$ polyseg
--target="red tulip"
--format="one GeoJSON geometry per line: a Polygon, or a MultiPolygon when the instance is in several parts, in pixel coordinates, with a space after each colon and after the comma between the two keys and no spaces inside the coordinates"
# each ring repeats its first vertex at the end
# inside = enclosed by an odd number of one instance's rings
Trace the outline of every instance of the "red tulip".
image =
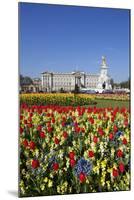
{"type": "Polygon", "coordinates": [[[88,153],[88,155],[90,158],[94,157],[94,152],[90,150],[88,153]]]}
{"type": "Polygon", "coordinates": [[[29,122],[32,122],[32,118],[30,116],[28,119],[29,122]]]}
{"type": "Polygon", "coordinates": [[[116,133],[118,130],[117,126],[115,124],[113,128],[114,129],[114,133],[116,133]]]}
{"type": "Polygon", "coordinates": [[[110,133],[109,135],[109,139],[112,140],[113,138],[113,133],[110,133]]]}
{"type": "Polygon", "coordinates": [[[32,111],[30,114],[29,112],[29,116],[32,117],[33,115],[32,111]]]}
{"type": "Polygon", "coordinates": [[[99,127],[98,132],[100,135],[101,136],[105,135],[104,134],[104,132],[102,128],[100,128],[99,127]]]}
{"type": "Polygon", "coordinates": [[[32,168],[35,169],[39,167],[39,165],[40,165],[38,160],[32,160],[32,168]]]}
{"type": "Polygon", "coordinates": [[[31,128],[32,128],[32,123],[28,123],[28,127],[31,128]]]}
{"type": "Polygon", "coordinates": [[[55,119],[53,117],[52,119],[52,123],[55,123],[55,119]]]}
{"type": "Polygon", "coordinates": [[[51,127],[51,121],[48,121],[47,123],[47,127],[51,127]]]}
{"type": "Polygon", "coordinates": [[[121,151],[120,148],[117,152],[117,156],[120,157],[124,156],[123,155],[122,149],[121,151]]]}
{"type": "Polygon", "coordinates": [[[100,121],[102,119],[101,115],[99,115],[98,118],[100,121]]]}
{"type": "Polygon", "coordinates": [[[23,130],[22,126],[21,128],[20,126],[20,134],[22,134],[23,130]]]}
{"type": "Polygon", "coordinates": [[[63,137],[66,139],[68,136],[67,132],[65,130],[63,133],[63,137]]]}
{"type": "Polygon", "coordinates": [[[52,127],[48,127],[48,132],[51,133],[53,129],[52,127]]]}
{"type": "Polygon", "coordinates": [[[75,128],[75,132],[78,133],[80,132],[80,127],[76,126],[75,128]]]}
{"type": "Polygon", "coordinates": [[[77,162],[73,159],[70,159],[70,163],[71,167],[74,167],[76,163],[77,162]]]}
{"type": "Polygon", "coordinates": [[[26,125],[27,124],[27,120],[24,120],[24,124],[26,125]]]}
{"type": "Polygon", "coordinates": [[[76,117],[74,115],[72,118],[74,122],[76,118],[76,117]]]}
{"type": "Polygon", "coordinates": [[[20,115],[20,120],[23,120],[23,115],[20,115]]]}
{"type": "Polygon", "coordinates": [[[91,116],[89,119],[89,122],[92,124],[94,124],[94,120],[91,116]]]}
{"type": "Polygon", "coordinates": [[[84,133],[85,131],[85,129],[83,128],[81,128],[81,132],[84,133]]]}
{"type": "Polygon", "coordinates": [[[70,159],[74,159],[75,153],[73,151],[69,153],[69,157],[70,159]]]}
{"type": "Polygon", "coordinates": [[[118,170],[114,168],[113,167],[113,172],[112,173],[114,177],[117,177],[119,174],[118,170]]]}
{"type": "Polygon", "coordinates": [[[79,174],[79,179],[81,183],[85,182],[86,178],[85,174],[82,172],[79,174]]]}
{"type": "Polygon", "coordinates": [[[127,128],[128,124],[128,122],[127,118],[124,122],[124,124],[127,128]]]}
{"type": "Polygon", "coordinates": [[[41,131],[42,127],[40,124],[37,128],[38,131],[41,131]]]}
{"type": "Polygon", "coordinates": [[[66,125],[64,121],[63,120],[62,125],[64,127],[66,125]]]}
{"type": "Polygon", "coordinates": [[[28,141],[26,139],[23,141],[23,144],[26,148],[28,145],[28,141]]]}
{"type": "Polygon", "coordinates": [[[119,164],[119,169],[122,174],[125,170],[124,164],[122,163],[119,164]]]}
{"type": "Polygon", "coordinates": [[[98,142],[98,140],[97,136],[94,136],[93,138],[93,142],[96,143],[98,142]]]}
{"type": "Polygon", "coordinates": [[[45,138],[46,136],[44,132],[40,132],[40,138],[45,138]]]}
{"type": "Polygon", "coordinates": [[[123,138],[122,143],[125,145],[127,145],[127,141],[126,138],[123,138]]]}
{"type": "Polygon", "coordinates": [[[66,121],[66,117],[62,117],[62,120],[65,121],[66,121]]]}
{"type": "Polygon", "coordinates": [[[41,114],[42,112],[42,110],[38,110],[38,113],[41,114]]]}
{"type": "Polygon", "coordinates": [[[60,141],[59,140],[57,137],[55,137],[54,142],[55,144],[59,144],[60,141]]]}
{"type": "Polygon", "coordinates": [[[55,162],[54,164],[53,162],[53,166],[52,166],[55,171],[57,171],[59,168],[59,164],[55,162]]]}
{"type": "Polygon", "coordinates": [[[47,117],[50,117],[50,113],[47,113],[47,117]]]}
{"type": "Polygon", "coordinates": [[[112,116],[111,121],[114,122],[115,118],[113,117],[112,116]]]}
{"type": "Polygon", "coordinates": [[[35,142],[31,141],[30,141],[29,145],[30,149],[34,150],[36,145],[35,146],[35,142]]]}

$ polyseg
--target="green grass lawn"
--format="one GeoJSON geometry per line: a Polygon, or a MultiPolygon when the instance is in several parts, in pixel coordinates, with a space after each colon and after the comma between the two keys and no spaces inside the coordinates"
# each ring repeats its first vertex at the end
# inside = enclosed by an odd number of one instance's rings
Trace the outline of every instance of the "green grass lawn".
{"type": "MultiPolygon", "coordinates": [[[[126,101],[112,100],[104,100],[96,99],[95,102],[98,103],[94,106],[98,107],[125,107],[129,108],[130,104],[130,101],[126,101]]],[[[93,106],[95,105],[91,105],[93,106]]]]}

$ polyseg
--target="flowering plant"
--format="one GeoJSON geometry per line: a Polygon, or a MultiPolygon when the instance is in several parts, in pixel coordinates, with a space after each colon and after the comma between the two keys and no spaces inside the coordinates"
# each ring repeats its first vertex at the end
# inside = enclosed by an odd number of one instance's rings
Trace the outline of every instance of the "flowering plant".
{"type": "Polygon", "coordinates": [[[33,105],[29,106],[25,104],[21,104],[20,111],[20,183],[19,181],[20,188],[20,196],[52,195],[57,194],[64,194],[90,192],[111,191],[130,190],[130,114],[128,109],[124,108],[107,108],[62,106],[53,105],[47,106],[42,105],[38,106],[33,105]]]}
{"type": "Polygon", "coordinates": [[[21,94],[20,97],[20,102],[23,103],[27,103],[29,105],[55,105],[68,106],[73,105],[71,106],[84,105],[90,105],[95,103],[94,98],[93,96],[84,94],[76,94],[78,95],[66,93],[65,94],[59,93],[44,93],[38,94],[40,93],[35,93],[33,94],[21,94]]]}
{"type": "Polygon", "coordinates": [[[106,100],[104,99],[109,100],[124,101],[129,101],[130,97],[130,95],[128,94],[96,94],[92,96],[96,97],[94,98],[97,99],[103,99],[106,100]]]}

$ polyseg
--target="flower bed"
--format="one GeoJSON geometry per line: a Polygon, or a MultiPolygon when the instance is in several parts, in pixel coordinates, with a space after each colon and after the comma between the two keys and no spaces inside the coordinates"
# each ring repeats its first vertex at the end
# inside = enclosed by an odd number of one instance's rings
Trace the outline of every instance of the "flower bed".
{"type": "Polygon", "coordinates": [[[28,106],[26,104],[21,105],[20,114],[20,192],[20,196],[52,195],[57,194],[68,194],[75,193],[92,192],[130,190],[130,125],[129,119],[130,113],[126,108],[118,109],[120,108],[90,108],[80,107],[46,106],[28,106]]]}
{"type": "Polygon", "coordinates": [[[93,95],[95,99],[109,100],[124,101],[129,101],[130,99],[130,98],[129,94],[96,94],[94,95],[93,95]]]}
{"type": "Polygon", "coordinates": [[[57,94],[49,93],[51,94],[48,93],[44,94],[21,94],[20,97],[20,103],[25,103],[29,105],[55,105],[68,106],[73,105],[71,106],[84,105],[90,105],[95,103],[94,98],[94,97],[90,95],[80,94],[75,95],[73,94],[67,94],[55,93],[57,94]]]}

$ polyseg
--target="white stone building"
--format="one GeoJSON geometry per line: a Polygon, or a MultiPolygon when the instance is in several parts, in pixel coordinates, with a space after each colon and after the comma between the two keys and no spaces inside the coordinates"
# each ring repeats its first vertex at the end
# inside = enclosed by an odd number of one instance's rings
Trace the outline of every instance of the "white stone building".
{"type": "Polygon", "coordinates": [[[94,88],[99,89],[103,89],[104,86],[106,90],[107,89],[111,89],[110,80],[111,79],[109,75],[108,74],[108,66],[107,66],[105,57],[102,57],[102,62],[100,72],[99,74],[91,74],[78,71],[73,72],[69,73],[61,73],[47,72],[47,71],[42,73],[41,83],[42,89],[45,92],[60,91],[62,90],[67,91],[71,91],[75,89],[75,85],[79,85],[78,86],[80,89],[85,88],[89,89],[94,88]]]}

